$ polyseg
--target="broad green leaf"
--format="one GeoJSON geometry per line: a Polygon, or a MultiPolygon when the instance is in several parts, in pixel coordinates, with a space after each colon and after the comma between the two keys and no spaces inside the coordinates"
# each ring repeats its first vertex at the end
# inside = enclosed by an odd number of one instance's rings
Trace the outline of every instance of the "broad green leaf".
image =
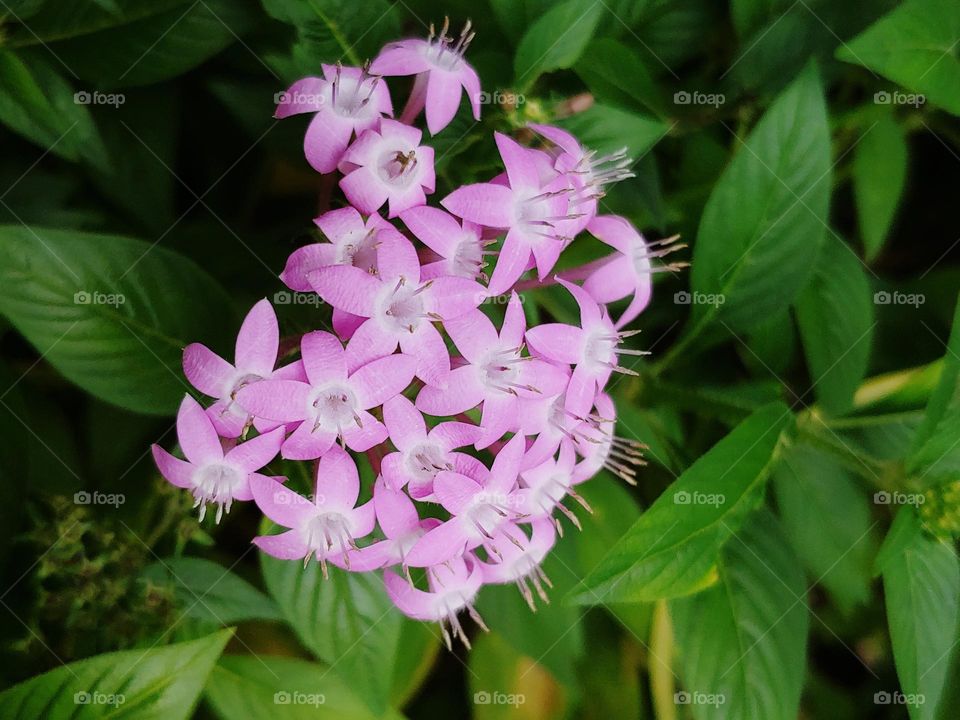
{"type": "Polygon", "coordinates": [[[960,436],[960,300],[956,304],[952,328],[938,383],[930,397],[924,418],[915,436],[913,447],[907,461],[907,471],[919,475],[917,479],[927,486],[943,481],[956,478],[960,472],[960,445],[957,441],[960,436]]]}
{"type": "Polygon", "coordinates": [[[46,2],[40,11],[32,17],[27,25],[14,25],[5,44],[12,47],[50,43],[93,33],[146,19],[178,7],[183,13],[189,0],[113,0],[113,7],[87,0],[58,0],[54,2],[46,2]]]}
{"type": "Polygon", "coordinates": [[[889,110],[884,110],[877,116],[877,120],[864,133],[854,149],[853,172],[853,186],[857,209],[859,225],[866,253],[867,260],[874,258],[881,250],[889,232],[905,186],[907,166],[907,146],[904,132],[889,110]]]}
{"type": "Polygon", "coordinates": [[[217,717],[227,720],[242,718],[252,720],[326,720],[330,719],[345,720],[403,720],[399,714],[391,709],[382,714],[373,714],[356,692],[351,691],[331,668],[301,659],[260,655],[254,656],[225,655],[214,668],[204,691],[205,699],[217,717]]]}
{"type": "Polygon", "coordinates": [[[577,717],[586,720],[606,720],[610,718],[646,718],[640,680],[642,672],[638,642],[631,638],[623,636],[615,625],[601,613],[588,613],[584,621],[587,652],[578,669],[582,698],[577,717]]]}
{"type": "Polygon", "coordinates": [[[662,495],[610,549],[599,565],[584,578],[582,586],[574,590],[573,601],[584,604],[647,601],[691,594],[716,580],[715,562],[722,546],[740,527],[744,519],[763,499],[765,483],[781,432],[787,427],[790,413],[784,405],[775,403],[755,412],[706,453],[664,491],[662,495]]]}
{"type": "Polygon", "coordinates": [[[38,720],[42,718],[103,717],[137,720],[185,720],[191,716],[207,677],[232,634],[232,630],[225,630],[203,638],[167,646],[110,653],[71,663],[25,681],[0,693],[0,715],[7,720],[38,720]]]}
{"type": "Polygon", "coordinates": [[[648,116],[600,104],[595,104],[587,110],[564,119],[559,124],[574,133],[582,144],[601,153],[609,153],[625,147],[630,157],[636,161],[669,132],[668,126],[648,116]]]}
{"type": "Polygon", "coordinates": [[[45,359],[68,379],[99,398],[134,411],[153,414],[172,414],[188,388],[181,376],[181,350],[191,341],[211,342],[234,330],[229,296],[203,271],[191,261],[163,247],[123,237],[18,226],[0,226],[0,311],[45,359]]]}
{"type": "Polygon", "coordinates": [[[797,346],[797,335],[792,317],[787,309],[771,316],[751,330],[745,339],[745,344],[739,347],[741,357],[746,365],[752,369],[755,375],[777,379],[785,373],[794,359],[797,346]]]}
{"type": "Polygon", "coordinates": [[[0,50],[0,122],[53,154],[71,161],[87,160],[95,167],[103,169],[107,166],[106,151],[88,106],[77,101],[73,89],[60,73],[60,68],[46,56],[36,52],[16,54],[8,50],[0,50]]]}
{"type": "Polygon", "coordinates": [[[696,595],[671,602],[671,612],[681,656],[681,677],[696,720],[757,720],[793,720],[798,717],[800,695],[805,674],[805,654],[809,620],[803,575],[774,517],[765,510],[752,516],[725,547],[719,566],[719,582],[716,586],[696,595]]]}
{"type": "Polygon", "coordinates": [[[178,604],[187,616],[225,625],[248,620],[279,620],[283,617],[276,603],[250,584],[229,570],[214,562],[200,558],[180,557],[157,562],[144,569],[141,578],[156,585],[170,585],[174,590],[178,604]]]}
{"type": "Polygon", "coordinates": [[[737,142],[736,154],[718,181],[704,210],[694,250],[691,277],[692,290],[708,300],[712,297],[723,301],[693,304],[693,322],[700,326],[722,321],[735,330],[750,328],[789,305],[806,282],[825,233],[830,189],[830,140],[822,87],[815,67],[809,67],[770,107],[744,143],[737,142]]]}
{"type": "Polygon", "coordinates": [[[952,0],[908,0],[838,50],[837,57],[842,60],[861,65],[894,81],[914,92],[924,95],[925,99],[956,115],[960,115],[960,57],[957,40],[960,35],[960,6],[952,0]]]}
{"type": "Polygon", "coordinates": [[[519,44],[514,61],[514,68],[517,86],[527,91],[542,73],[573,67],[590,41],[603,12],[603,4],[592,0],[566,0],[549,9],[530,25],[519,44]]]}
{"type": "Polygon", "coordinates": [[[831,414],[840,416],[851,409],[854,395],[867,370],[875,321],[873,296],[862,263],[851,248],[835,237],[829,237],[816,260],[813,277],[797,298],[796,316],[805,355],[818,402],[831,414]]]}
{"type": "Polygon", "coordinates": [[[261,553],[261,565],[267,587],[300,640],[317,658],[331,665],[336,673],[377,713],[383,712],[389,700],[392,680],[391,675],[398,654],[405,651],[400,645],[401,626],[408,622],[392,604],[386,594],[381,578],[371,573],[351,573],[330,567],[328,580],[323,578],[319,564],[313,561],[305,568],[301,562],[279,560],[261,553]]]}
{"type": "MultiPolygon", "coordinates": [[[[171,8],[161,13],[96,32],[92,32],[57,43],[55,52],[69,68],[84,81],[93,86],[86,89],[95,98],[94,92],[154,83],[183,74],[215,55],[247,33],[256,23],[258,16],[251,5],[225,0],[204,0],[199,2],[171,8]]],[[[111,108],[103,106],[102,111],[107,112],[111,108]]]]}
{"type": "MultiPolygon", "coordinates": [[[[909,702],[910,696],[922,696],[922,702],[907,703],[907,709],[912,720],[926,720],[938,717],[939,707],[960,627],[960,562],[952,545],[928,537],[918,523],[911,523],[906,538],[901,537],[897,544],[899,552],[890,552],[883,565],[883,585],[895,664],[903,693],[909,702]]],[[[914,513],[913,508],[905,507],[899,513],[914,513]]]]}
{"type": "Polygon", "coordinates": [[[854,608],[869,602],[873,558],[878,548],[873,528],[876,522],[871,519],[870,500],[858,487],[847,471],[830,457],[807,446],[797,445],[787,452],[773,474],[772,481],[785,533],[813,581],[827,588],[843,614],[849,617],[854,608]]]}
{"type": "Polygon", "coordinates": [[[759,30],[773,16],[782,13],[789,8],[792,3],[788,0],[731,0],[730,5],[731,18],[736,32],[741,39],[747,38],[759,30]]]}
{"type": "Polygon", "coordinates": [[[657,114],[662,104],[659,92],[649,70],[636,52],[631,48],[615,39],[605,37],[592,40],[573,68],[589,89],[601,102],[614,104],[629,109],[649,109],[657,114]]]}
{"type": "Polygon", "coordinates": [[[439,630],[426,623],[404,622],[401,626],[400,638],[397,645],[403,650],[397,653],[393,667],[391,691],[390,695],[392,704],[398,707],[403,707],[417,691],[428,677],[440,653],[442,643],[439,630]]]}

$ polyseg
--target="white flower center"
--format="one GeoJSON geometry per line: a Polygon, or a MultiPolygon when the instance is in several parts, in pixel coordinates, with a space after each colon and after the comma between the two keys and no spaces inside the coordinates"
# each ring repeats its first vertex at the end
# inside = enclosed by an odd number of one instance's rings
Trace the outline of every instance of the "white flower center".
{"type": "Polygon", "coordinates": [[[401,188],[409,187],[420,175],[419,160],[416,154],[416,150],[412,148],[400,148],[386,151],[381,154],[377,163],[377,170],[380,177],[387,184],[401,188]]]}
{"type": "Polygon", "coordinates": [[[229,512],[236,491],[241,486],[245,479],[244,473],[236,467],[223,463],[211,463],[200,468],[193,474],[192,481],[195,486],[193,492],[195,500],[194,507],[200,506],[199,520],[204,520],[207,502],[217,505],[217,511],[216,522],[219,523],[224,512],[229,512]]]}
{"type": "Polygon", "coordinates": [[[355,395],[349,387],[338,385],[328,385],[315,392],[310,403],[313,413],[315,429],[321,428],[327,431],[340,433],[344,429],[358,425],[357,402],[355,395]]]}
{"type": "Polygon", "coordinates": [[[408,472],[420,481],[432,481],[440,470],[452,470],[454,466],[446,459],[446,454],[440,446],[431,442],[425,442],[416,446],[406,453],[406,464],[408,472]]]}

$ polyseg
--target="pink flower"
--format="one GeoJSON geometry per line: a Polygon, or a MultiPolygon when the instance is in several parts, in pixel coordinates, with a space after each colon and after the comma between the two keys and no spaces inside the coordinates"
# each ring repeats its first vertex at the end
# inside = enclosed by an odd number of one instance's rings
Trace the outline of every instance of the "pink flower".
{"type": "Polygon", "coordinates": [[[530,538],[522,531],[509,535],[498,534],[490,544],[497,549],[496,562],[490,563],[480,562],[484,584],[516,584],[531,610],[536,611],[534,599],[528,581],[532,584],[543,603],[550,603],[543,585],[552,588],[552,583],[540,566],[543,560],[554,546],[556,537],[553,524],[546,520],[541,519],[531,522],[531,534],[530,538]],[[518,542],[516,535],[522,538],[518,542]]]}
{"type": "Polygon", "coordinates": [[[157,466],[164,478],[174,485],[191,491],[196,501],[194,507],[200,506],[199,520],[203,521],[207,503],[217,505],[216,522],[219,523],[224,513],[229,511],[234,500],[246,501],[252,499],[250,483],[258,477],[255,472],[270,462],[277,455],[285,432],[280,428],[238,444],[225,454],[214,426],[200,404],[188,395],[181,403],[177,418],[177,431],[180,447],[188,460],[178,459],[154,443],[152,453],[157,466]]]}
{"type": "Polygon", "coordinates": [[[262,550],[279,559],[304,559],[304,565],[314,556],[321,564],[323,576],[327,578],[327,561],[350,570],[350,555],[357,550],[356,540],[371,533],[375,523],[374,502],[370,501],[356,508],[360,487],[359,475],[355,464],[348,454],[337,446],[332,446],[320,461],[317,468],[314,496],[312,500],[303,497],[270,478],[260,476],[252,479],[250,485],[253,497],[263,513],[274,522],[290,529],[277,535],[259,536],[252,541],[262,550]]]}
{"type": "MultiPolygon", "coordinates": [[[[534,467],[554,456],[563,440],[571,437],[571,432],[583,421],[565,408],[565,392],[561,392],[551,395],[542,395],[532,398],[525,398],[520,401],[518,408],[519,432],[534,439],[524,458],[523,468],[534,467]]],[[[565,371],[569,374],[569,368],[565,365],[560,365],[565,371]]]]}
{"type": "Polygon", "coordinates": [[[613,371],[635,375],[635,371],[617,364],[618,354],[637,355],[648,354],[643,351],[621,348],[618,344],[636,332],[624,333],[616,330],[605,311],[580,287],[562,280],[558,280],[574,297],[579,305],[581,322],[580,327],[557,323],[540,325],[527,331],[526,337],[532,351],[539,356],[555,362],[576,365],[567,386],[565,408],[575,415],[584,418],[593,406],[597,395],[605,386],[613,371]]]}
{"type": "Polygon", "coordinates": [[[442,386],[450,368],[446,345],[432,322],[454,318],[476,307],[487,295],[484,287],[466,278],[442,277],[421,282],[419,260],[412,244],[404,238],[402,242],[383,244],[377,249],[379,273],[376,277],[353,267],[340,265],[321,268],[309,274],[313,287],[323,300],[339,310],[368,319],[358,327],[350,343],[351,364],[356,365],[394,352],[399,345],[405,353],[417,359],[416,376],[428,383],[442,386]]]}
{"type": "Polygon", "coordinates": [[[304,143],[305,156],[313,168],[322,174],[335,170],[354,133],[359,134],[376,125],[382,115],[392,115],[393,111],[387,86],[378,76],[369,74],[365,69],[323,64],[323,78],[309,77],[297,81],[282,95],[274,116],[280,119],[296,114],[316,112],[306,131],[304,143]]]}
{"type": "Polygon", "coordinates": [[[519,298],[514,294],[509,302],[503,324],[499,335],[488,317],[477,309],[444,323],[445,328],[466,362],[449,373],[446,389],[427,386],[420,391],[415,405],[422,411],[435,416],[452,416],[483,404],[481,423],[484,433],[475,445],[480,449],[495,442],[517,424],[519,400],[562,391],[567,378],[562,371],[543,361],[521,355],[525,324],[525,320],[519,298]]]}
{"type": "Polygon", "coordinates": [[[583,459],[575,468],[572,474],[573,482],[577,484],[588,480],[604,469],[619,477],[631,485],[637,485],[635,466],[645,464],[642,451],[646,446],[634,439],[620,437],[615,434],[616,409],[613,400],[606,393],[599,393],[595,403],[595,414],[580,424],[573,434],[576,449],[583,459]]]}
{"type": "Polygon", "coordinates": [[[345,152],[338,168],[344,173],[340,185],[351,204],[365,214],[376,212],[385,202],[389,202],[389,217],[393,218],[406,209],[424,204],[426,200],[425,192],[434,192],[434,148],[420,145],[422,131],[393,120],[381,119],[379,129],[367,129],[345,152]]]}
{"type": "MultiPolygon", "coordinates": [[[[525,514],[524,521],[535,521],[539,519],[553,519],[554,510],[559,509],[578,529],[582,529],[579,519],[562,503],[568,494],[589,510],[589,506],[573,491],[576,455],[573,443],[565,440],[561,445],[559,457],[550,459],[535,467],[525,470],[521,474],[521,487],[516,493],[525,514]]],[[[562,533],[562,527],[557,520],[557,530],[562,533]]]]}
{"type": "Polygon", "coordinates": [[[424,265],[421,269],[421,278],[426,279],[444,276],[453,276],[487,280],[484,270],[486,263],[483,257],[497,253],[484,249],[495,241],[482,239],[481,227],[467,220],[459,222],[452,216],[440,209],[423,205],[403,211],[399,216],[412,234],[443,259],[424,265]]]}
{"type": "Polygon", "coordinates": [[[379,75],[388,76],[416,75],[413,91],[403,114],[403,121],[410,124],[425,105],[428,128],[433,136],[446,127],[456,114],[461,100],[461,88],[466,90],[476,120],[480,120],[480,82],[476,72],[464,59],[464,54],[474,36],[468,21],[457,40],[446,35],[450,23],[446,19],[438,37],[431,23],[429,39],[408,39],[387,45],[372,63],[371,71],[379,75]]]}
{"type": "Polygon", "coordinates": [[[469,477],[453,471],[440,471],[434,481],[434,496],[453,517],[426,533],[407,554],[407,564],[412,567],[427,567],[443,563],[481,545],[487,547],[494,534],[501,530],[509,533],[507,526],[523,514],[517,508],[519,504],[513,495],[525,444],[522,436],[516,434],[497,454],[487,477],[482,484],[469,477]]]}
{"type": "Polygon", "coordinates": [[[183,356],[184,373],[191,384],[206,395],[219,399],[207,411],[218,433],[224,437],[239,438],[252,416],[237,400],[237,394],[241,388],[268,378],[298,379],[302,377],[302,367],[299,362],[274,371],[279,345],[279,330],[275,312],[267,300],[263,299],[256,303],[245,318],[237,337],[235,349],[235,365],[230,364],[202,344],[192,343],[185,348],[183,356]]]}
{"type": "Polygon", "coordinates": [[[413,378],[415,363],[414,359],[401,354],[390,355],[373,361],[352,371],[348,370],[347,355],[340,341],[330,333],[316,331],[302,336],[301,350],[307,382],[288,380],[268,380],[242,389],[238,397],[243,405],[256,415],[281,423],[302,422],[283,444],[281,451],[284,458],[302,460],[314,459],[326,454],[338,437],[352,450],[364,451],[386,439],[388,430],[369,411],[405,389],[413,378]]]}
{"type": "Polygon", "coordinates": [[[508,229],[489,286],[491,295],[502,294],[511,288],[528,267],[532,252],[541,281],[554,266],[567,240],[567,224],[579,216],[570,209],[568,199],[572,191],[566,178],[560,175],[543,185],[536,156],[540,151],[524,148],[506,135],[495,133],[495,139],[508,175],[509,187],[496,182],[474,184],[460,187],[440,202],[449,211],[466,220],[490,227],[508,229]]]}
{"type": "Polygon", "coordinates": [[[482,571],[477,559],[469,554],[429,569],[427,573],[430,591],[421,590],[395,572],[387,571],[383,574],[387,592],[394,605],[409,617],[424,621],[439,622],[447,648],[452,649],[451,635],[447,628],[469,648],[470,644],[456,614],[465,608],[474,621],[483,628],[487,629],[472,604],[482,584],[482,571]]]}
{"type": "Polygon", "coordinates": [[[452,451],[458,448],[473,444],[480,436],[480,428],[471,424],[453,421],[438,424],[428,432],[422,415],[407,398],[399,395],[385,402],[383,409],[384,422],[389,432],[391,440],[398,450],[385,456],[380,467],[388,488],[398,491],[406,486],[411,497],[418,500],[432,499],[433,481],[437,473],[443,470],[454,470],[473,477],[479,472],[486,472],[479,460],[469,455],[452,451]]]}
{"type": "Polygon", "coordinates": [[[681,249],[686,245],[675,243],[676,236],[648,246],[644,239],[625,218],[615,216],[596,216],[587,226],[589,232],[618,251],[607,262],[602,264],[587,277],[583,287],[598,303],[610,303],[632,295],[631,302],[615,324],[615,328],[621,328],[637,317],[646,307],[652,295],[652,273],[662,270],[674,271],[688,265],[684,263],[672,263],[661,268],[654,268],[652,261],[681,249]]]}

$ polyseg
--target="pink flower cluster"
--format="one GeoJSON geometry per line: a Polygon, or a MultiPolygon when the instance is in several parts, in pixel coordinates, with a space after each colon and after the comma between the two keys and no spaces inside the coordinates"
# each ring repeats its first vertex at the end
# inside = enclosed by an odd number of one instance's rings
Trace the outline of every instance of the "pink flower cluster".
{"type": "Polygon", "coordinates": [[[605,184],[630,176],[623,152],[600,158],[559,127],[532,125],[539,147],[525,147],[503,133],[494,135],[506,172],[486,182],[457,188],[433,208],[424,203],[435,187],[434,155],[413,123],[424,108],[427,128],[434,135],[451,122],[465,90],[475,117],[479,118],[480,84],[463,55],[473,36],[468,26],[458,38],[448,37],[446,23],[439,35],[389,44],[367,68],[323,66],[323,77],[304,78],[284,93],[276,117],[314,112],[304,140],[307,161],[321,173],[337,172],[348,204],[314,220],[327,241],[301,247],[289,257],[280,279],[294,291],[316,293],[332,310],[333,332],[318,330],[299,337],[299,359],[278,365],[280,338],[277,316],[267,299],[256,303],[240,327],[233,364],[198,343],[184,349],[184,373],[195,388],[215,401],[205,409],[188,395],[180,407],[176,425],[184,461],[154,445],[154,458],[166,480],[193,493],[202,521],[207,504],[215,505],[217,522],[235,501],[252,501],[285,532],[254,538],[257,547],[277,558],[334,565],[350,572],[383,571],[387,592],[398,608],[413,618],[440,622],[449,645],[450,633],[467,642],[457,614],[464,609],[482,626],[472,602],[484,583],[515,583],[531,607],[551,583],[539,566],[562,530],[558,512],[580,527],[567,497],[590,509],[575,488],[604,467],[632,483],[641,457],[638,443],[614,436],[615,406],[604,390],[613,372],[629,373],[617,356],[643,354],[622,345],[635,331],[622,330],[650,301],[653,262],[675,247],[649,246],[625,218],[597,215],[605,184]],[[579,325],[552,323],[528,328],[517,283],[530,270],[538,278],[525,284],[562,284],[579,306],[579,325]],[[558,276],[551,274],[563,250],[584,230],[613,248],[610,256],[558,276]],[[316,462],[313,494],[306,498],[285,486],[286,479],[260,473],[278,455],[287,460],[316,462]],[[401,121],[395,120],[385,76],[413,75],[413,88],[401,121]],[[370,501],[358,505],[362,484],[350,451],[367,454],[377,476],[370,501]],[[479,306],[498,295],[506,300],[499,327],[479,306]],[[630,298],[626,309],[614,322],[605,304],[630,298]],[[409,568],[424,568],[429,587],[417,587],[409,568]],[[398,217],[406,232],[389,221],[398,217]]]}

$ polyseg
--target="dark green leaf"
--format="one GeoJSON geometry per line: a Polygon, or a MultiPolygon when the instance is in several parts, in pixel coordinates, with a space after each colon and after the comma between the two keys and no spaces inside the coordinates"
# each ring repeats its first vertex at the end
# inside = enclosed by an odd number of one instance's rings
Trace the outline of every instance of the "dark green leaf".
{"type": "Polygon", "coordinates": [[[594,0],[566,0],[548,10],[529,27],[520,42],[514,61],[516,83],[521,89],[528,90],[542,73],[573,67],[590,41],[603,12],[603,4],[594,0]]]}
{"type": "Polygon", "coordinates": [[[612,38],[598,38],[591,42],[574,67],[588,88],[601,102],[619,105],[628,109],[642,110],[647,109],[658,114],[662,105],[660,94],[650,73],[638,54],[631,48],[612,38]]]}
{"type": "Polygon", "coordinates": [[[868,261],[880,252],[890,230],[905,185],[907,166],[907,146],[904,132],[891,113],[885,109],[860,139],[854,150],[853,173],[853,184],[861,233],[868,261]]]}
{"type": "Polygon", "coordinates": [[[582,144],[601,153],[609,153],[625,147],[635,162],[669,132],[669,128],[662,123],[647,116],[599,104],[595,104],[587,110],[564,119],[560,124],[575,134],[582,144]]]}

